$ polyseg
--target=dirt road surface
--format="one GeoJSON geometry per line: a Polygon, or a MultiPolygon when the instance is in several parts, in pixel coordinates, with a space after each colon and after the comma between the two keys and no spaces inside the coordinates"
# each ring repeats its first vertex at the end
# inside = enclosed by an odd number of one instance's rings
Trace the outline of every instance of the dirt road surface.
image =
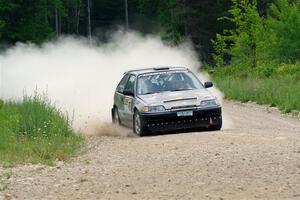
{"type": "Polygon", "coordinates": [[[299,119],[281,115],[277,110],[253,104],[243,104],[235,102],[225,102],[224,108],[226,115],[230,116],[232,124],[219,132],[207,132],[176,134],[141,138],[133,137],[109,137],[89,136],[87,143],[87,149],[78,156],[65,163],[59,162],[53,167],[38,165],[21,166],[13,168],[0,168],[0,182],[2,188],[0,192],[0,199],[154,199],[214,199],[218,200],[231,199],[300,199],[300,123],[299,119]]]}

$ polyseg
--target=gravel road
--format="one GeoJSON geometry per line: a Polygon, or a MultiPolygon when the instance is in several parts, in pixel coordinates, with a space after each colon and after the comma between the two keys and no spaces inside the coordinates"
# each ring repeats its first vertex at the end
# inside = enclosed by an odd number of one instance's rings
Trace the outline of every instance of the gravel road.
{"type": "Polygon", "coordinates": [[[218,200],[233,199],[300,199],[300,119],[282,115],[275,109],[250,103],[246,104],[226,101],[224,107],[225,114],[231,118],[222,131],[218,132],[206,132],[175,134],[141,138],[133,137],[111,137],[89,136],[87,140],[87,148],[78,156],[67,162],[57,162],[56,166],[31,165],[12,168],[0,168],[0,199],[118,199],[214,199],[218,200]]]}

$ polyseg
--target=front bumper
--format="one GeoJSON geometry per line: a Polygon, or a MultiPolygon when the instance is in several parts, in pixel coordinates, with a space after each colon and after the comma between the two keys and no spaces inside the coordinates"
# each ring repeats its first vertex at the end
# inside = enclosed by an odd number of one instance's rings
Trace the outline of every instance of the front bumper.
{"type": "Polygon", "coordinates": [[[193,116],[182,116],[178,117],[176,113],[180,111],[174,111],[159,113],[141,113],[140,116],[143,122],[143,124],[149,131],[154,132],[168,131],[184,129],[201,128],[206,128],[213,125],[218,125],[222,124],[222,111],[221,107],[213,107],[215,108],[210,108],[190,110],[193,111],[193,116]]]}

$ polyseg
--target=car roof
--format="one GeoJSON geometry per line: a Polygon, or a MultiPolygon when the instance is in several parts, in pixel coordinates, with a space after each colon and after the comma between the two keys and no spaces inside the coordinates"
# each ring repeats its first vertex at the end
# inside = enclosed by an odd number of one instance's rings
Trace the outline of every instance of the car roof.
{"type": "Polygon", "coordinates": [[[172,71],[185,70],[189,70],[188,68],[184,67],[154,67],[152,68],[147,68],[132,70],[125,72],[125,74],[129,73],[137,75],[148,73],[162,72],[167,71],[172,71]]]}

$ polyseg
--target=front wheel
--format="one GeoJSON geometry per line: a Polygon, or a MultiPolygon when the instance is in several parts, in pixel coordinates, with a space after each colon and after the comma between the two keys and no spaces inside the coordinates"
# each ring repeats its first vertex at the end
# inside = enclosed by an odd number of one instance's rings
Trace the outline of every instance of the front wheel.
{"type": "Polygon", "coordinates": [[[216,124],[212,125],[209,127],[209,131],[217,131],[221,130],[222,126],[222,118],[220,118],[216,124]]]}
{"type": "Polygon", "coordinates": [[[137,135],[143,137],[141,136],[146,136],[147,134],[147,130],[145,126],[144,127],[144,122],[140,116],[140,115],[137,110],[136,112],[135,110],[134,114],[133,127],[134,131],[137,135]]]}

